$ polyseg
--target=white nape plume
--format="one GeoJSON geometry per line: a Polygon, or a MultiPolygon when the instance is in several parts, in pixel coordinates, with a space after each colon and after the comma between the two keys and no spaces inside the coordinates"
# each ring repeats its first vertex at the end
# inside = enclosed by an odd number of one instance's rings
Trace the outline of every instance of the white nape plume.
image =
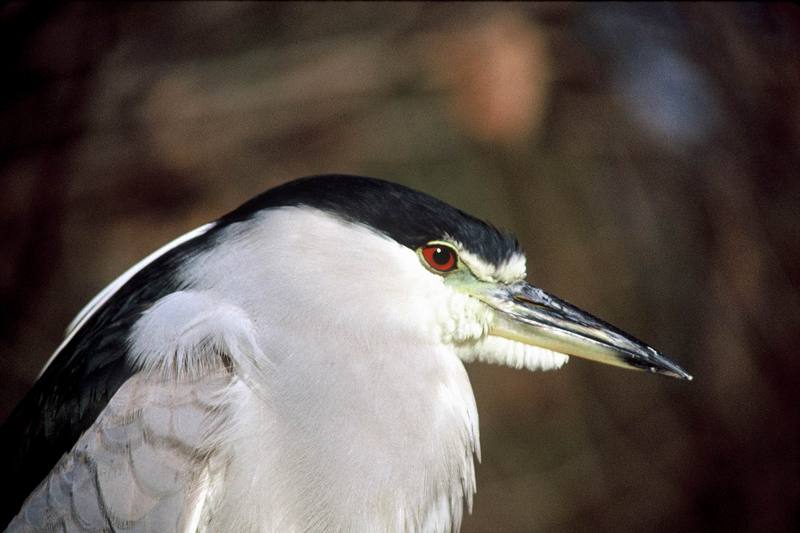
{"type": "Polygon", "coordinates": [[[156,250],[130,268],[105,287],[97,294],[79,311],[66,328],[64,339],[41,369],[37,378],[41,377],[50,365],[64,348],[78,333],[94,314],[99,309],[110,300],[113,295],[126,283],[138,273],[161,256],[180,245],[204,234],[214,227],[215,223],[211,222],[199,227],[177,238],[156,250]]]}

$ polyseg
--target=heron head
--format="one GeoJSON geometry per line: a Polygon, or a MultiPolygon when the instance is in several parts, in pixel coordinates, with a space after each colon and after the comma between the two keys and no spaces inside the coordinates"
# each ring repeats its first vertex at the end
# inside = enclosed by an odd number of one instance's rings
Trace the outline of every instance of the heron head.
{"type": "MultiPolygon", "coordinates": [[[[525,257],[516,238],[435,198],[403,186],[369,178],[326,176],[295,181],[267,192],[221,219],[222,225],[235,228],[239,221],[266,216],[255,247],[267,261],[255,256],[247,262],[250,273],[271,267],[270,273],[257,273],[263,279],[280,280],[270,287],[270,301],[282,301],[283,317],[293,318],[292,309],[314,309],[318,329],[343,333],[363,339],[362,344],[398,343],[407,338],[426,339],[449,346],[464,361],[478,360],[529,369],[558,368],[572,356],[612,365],[691,380],[690,375],[653,348],[617,328],[527,282],[525,257]],[[301,300],[305,306],[286,305],[301,300]]],[[[296,322],[308,336],[311,329],[307,315],[296,322]]],[[[241,246],[235,256],[242,258],[241,246]]]]}

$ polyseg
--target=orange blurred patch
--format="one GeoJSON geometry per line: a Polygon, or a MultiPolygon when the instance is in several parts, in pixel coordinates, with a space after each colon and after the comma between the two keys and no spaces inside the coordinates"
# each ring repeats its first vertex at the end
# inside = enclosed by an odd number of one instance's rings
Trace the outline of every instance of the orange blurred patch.
{"type": "Polygon", "coordinates": [[[432,50],[431,64],[434,70],[434,77],[450,91],[452,112],[469,134],[483,141],[504,142],[517,142],[526,140],[536,133],[542,121],[548,98],[550,73],[548,53],[544,33],[531,22],[509,13],[502,13],[465,30],[448,34],[432,50]]]}

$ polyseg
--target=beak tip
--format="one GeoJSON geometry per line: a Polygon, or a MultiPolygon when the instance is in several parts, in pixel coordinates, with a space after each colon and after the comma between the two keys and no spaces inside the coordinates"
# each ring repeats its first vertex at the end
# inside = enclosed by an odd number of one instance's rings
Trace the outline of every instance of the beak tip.
{"type": "Polygon", "coordinates": [[[677,364],[653,348],[651,347],[646,347],[650,357],[650,371],[654,373],[660,373],[675,378],[687,381],[692,381],[693,377],[677,364]]]}
{"type": "Polygon", "coordinates": [[[676,372],[674,373],[670,373],[669,375],[676,378],[686,381],[693,381],[693,376],[681,370],[680,374],[676,372]]]}
{"type": "Polygon", "coordinates": [[[666,368],[651,367],[651,372],[664,374],[668,376],[686,381],[693,381],[693,376],[688,373],[676,364],[672,363],[666,368]]]}

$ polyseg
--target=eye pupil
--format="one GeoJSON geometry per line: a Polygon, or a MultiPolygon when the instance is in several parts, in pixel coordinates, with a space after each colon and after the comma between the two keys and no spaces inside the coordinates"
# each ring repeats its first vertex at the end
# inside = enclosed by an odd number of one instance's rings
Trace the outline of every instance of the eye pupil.
{"type": "Polygon", "coordinates": [[[439,265],[444,266],[450,262],[451,258],[451,250],[440,247],[436,247],[436,248],[432,256],[433,261],[439,265]]]}

